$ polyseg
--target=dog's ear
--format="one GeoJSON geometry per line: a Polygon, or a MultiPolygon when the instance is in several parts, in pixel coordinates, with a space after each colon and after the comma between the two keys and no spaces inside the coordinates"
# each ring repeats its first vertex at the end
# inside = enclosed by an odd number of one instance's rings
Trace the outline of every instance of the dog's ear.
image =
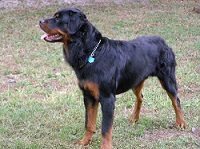
{"type": "Polygon", "coordinates": [[[80,11],[76,10],[78,11],[70,11],[69,14],[69,21],[67,25],[67,29],[69,34],[73,35],[74,34],[82,28],[87,21],[86,15],[80,11]]]}

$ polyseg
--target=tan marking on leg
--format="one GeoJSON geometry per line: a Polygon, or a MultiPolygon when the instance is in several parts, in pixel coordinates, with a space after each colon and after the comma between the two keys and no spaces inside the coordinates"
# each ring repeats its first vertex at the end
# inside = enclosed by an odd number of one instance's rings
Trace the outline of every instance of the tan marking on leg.
{"type": "Polygon", "coordinates": [[[181,109],[177,104],[177,97],[172,96],[168,91],[167,93],[170,98],[172,102],[173,107],[176,115],[176,125],[181,128],[184,129],[186,128],[186,123],[184,119],[184,115],[182,110],[181,109]]]}
{"type": "MultiPolygon", "coordinates": [[[[172,94],[167,91],[166,91],[168,95],[172,102],[173,107],[176,115],[176,125],[181,128],[184,129],[185,129],[187,125],[186,124],[185,119],[184,121],[184,116],[183,112],[179,106],[177,104],[177,97],[173,96],[172,94]]],[[[165,89],[166,90],[163,84],[162,80],[159,80],[164,90],[165,89]]]]}
{"type": "Polygon", "coordinates": [[[134,89],[133,89],[135,96],[136,94],[136,99],[134,109],[129,119],[131,123],[134,123],[138,121],[139,120],[139,116],[142,104],[142,90],[144,83],[144,81],[143,81],[134,89]]]}
{"type": "Polygon", "coordinates": [[[93,134],[95,133],[96,129],[96,120],[98,111],[98,107],[99,103],[97,102],[96,101],[95,105],[91,106],[93,105],[88,106],[87,109],[87,114],[88,114],[87,118],[87,122],[86,131],[84,136],[79,142],[79,144],[84,145],[84,146],[89,144],[91,142],[93,134]]]}
{"type": "Polygon", "coordinates": [[[112,125],[111,127],[107,133],[102,137],[102,140],[101,149],[112,149],[112,125]]]}

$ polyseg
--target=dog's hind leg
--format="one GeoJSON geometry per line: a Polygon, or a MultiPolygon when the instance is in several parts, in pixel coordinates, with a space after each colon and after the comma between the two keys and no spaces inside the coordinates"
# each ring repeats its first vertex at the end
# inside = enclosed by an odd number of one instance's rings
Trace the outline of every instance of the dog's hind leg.
{"type": "Polygon", "coordinates": [[[160,81],[161,84],[166,91],[168,95],[172,102],[173,107],[176,115],[176,124],[178,127],[185,128],[186,126],[185,120],[184,119],[184,115],[181,108],[180,101],[177,95],[177,85],[175,73],[175,67],[176,65],[175,56],[171,48],[170,48],[165,44],[164,43],[161,47],[160,56],[159,62],[156,69],[157,71],[156,75],[160,81]]]}
{"type": "Polygon", "coordinates": [[[129,119],[130,122],[133,123],[137,122],[139,120],[139,116],[142,104],[143,97],[142,93],[142,89],[144,84],[144,80],[136,86],[133,90],[134,93],[136,97],[135,105],[133,109],[133,111],[129,119]]]}
{"type": "Polygon", "coordinates": [[[186,128],[186,123],[184,119],[184,115],[181,108],[180,101],[177,95],[177,91],[175,75],[171,77],[164,77],[161,79],[159,78],[161,84],[166,91],[168,95],[172,102],[173,107],[176,115],[176,125],[181,128],[186,128]]]}

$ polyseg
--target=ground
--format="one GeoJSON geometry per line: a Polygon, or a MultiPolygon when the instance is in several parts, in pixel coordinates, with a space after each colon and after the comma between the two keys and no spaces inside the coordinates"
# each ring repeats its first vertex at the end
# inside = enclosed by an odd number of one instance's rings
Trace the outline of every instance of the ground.
{"type": "Polygon", "coordinates": [[[130,3],[135,2],[133,3],[138,2],[144,4],[148,4],[149,2],[149,0],[0,0],[0,8],[7,9],[25,8],[29,7],[30,8],[36,8],[45,6],[49,6],[57,4],[61,5],[64,4],[77,4],[81,5],[90,4],[90,5],[95,3],[94,2],[99,4],[104,3],[110,3],[123,4],[124,2],[128,2],[130,3]]]}
{"type": "MultiPolygon", "coordinates": [[[[64,62],[62,52],[62,45],[58,44],[51,44],[40,40],[40,36],[44,33],[39,28],[38,21],[42,18],[50,16],[57,10],[63,8],[71,6],[71,4],[53,4],[55,5],[41,6],[40,8],[32,7],[13,7],[13,10],[5,8],[0,10],[0,36],[1,40],[0,45],[0,124],[0,148],[31,148],[29,149],[50,148],[81,148],[73,143],[81,138],[84,132],[84,107],[81,93],[77,86],[77,81],[74,73],[70,67],[64,62]]],[[[141,118],[137,124],[131,125],[128,121],[128,117],[135,99],[131,91],[117,96],[113,135],[113,149],[121,148],[125,149],[136,148],[192,148],[196,149],[200,148],[200,38],[200,32],[199,28],[200,20],[200,14],[192,10],[198,5],[196,1],[177,1],[151,0],[148,4],[144,3],[118,4],[114,3],[104,4],[75,5],[87,14],[89,20],[101,31],[103,35],[113,39],[123,39],[127,40],[135,38],[142,35],[151,34],[161,35],[173,49],[176,55],[177,67],[176,71],[180,98],[182,106],[188,126],[185,130],[180,130],[175,127],[175,115],[170,100],[159,84],[156,78],[150,78],[145,82],[144,95],[144,102],[141,113],[141,118]]],[[[101,140],[101,114],[99,111],[99,117],[97,127],[97,131],[89,148],[98,148],[101,140]]]]}

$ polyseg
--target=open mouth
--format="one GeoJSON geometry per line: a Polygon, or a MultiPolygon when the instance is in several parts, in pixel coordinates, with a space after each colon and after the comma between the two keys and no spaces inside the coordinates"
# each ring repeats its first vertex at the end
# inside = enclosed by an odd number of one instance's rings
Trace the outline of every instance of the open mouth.
{"type": "Polygon", "coordinates": [[[62,40],[63,36],[60,34],[45,34],[41,36],[41,39],[46,41],[49,42],[57,42],[62,40]]]}

